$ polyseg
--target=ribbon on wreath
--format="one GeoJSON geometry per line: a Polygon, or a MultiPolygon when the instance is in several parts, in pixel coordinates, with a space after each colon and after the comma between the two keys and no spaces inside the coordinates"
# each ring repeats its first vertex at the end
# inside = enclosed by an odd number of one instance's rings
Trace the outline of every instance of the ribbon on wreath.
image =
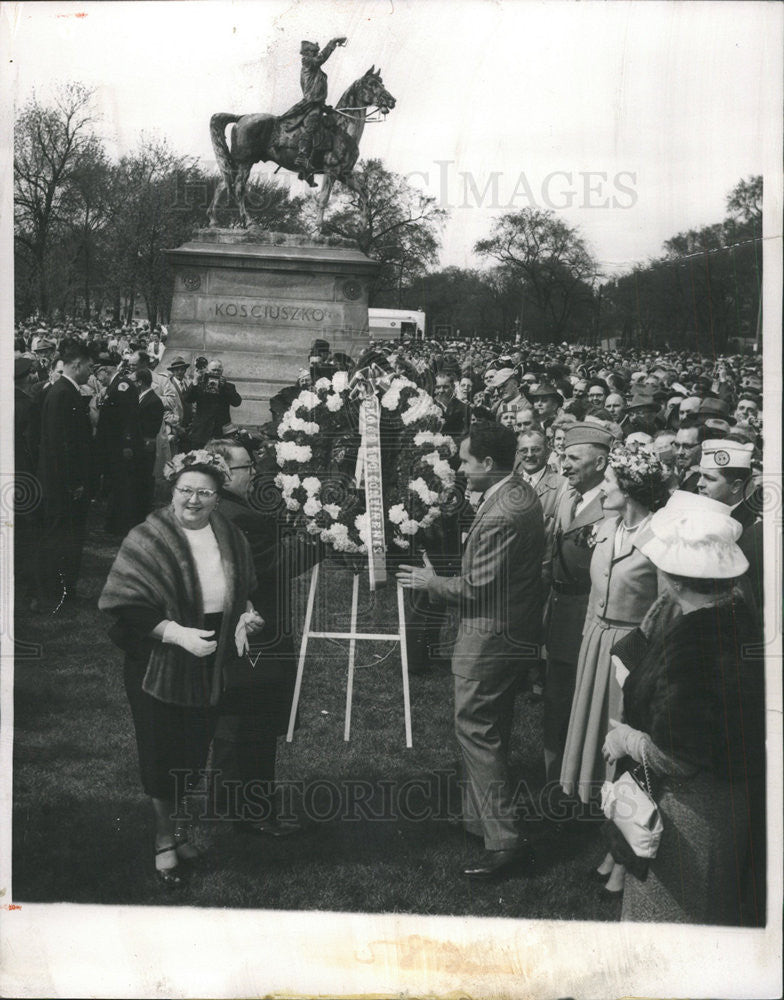
{"type": "Polygon", "coordinates": [[[385,518],[382,475],[380,425],[380,403],[375,393],[365,396],[361,404],[361,415],[362,435],[360,452],[363,456],[366,505],[369,527],[368,550],[368,566],[370,591],[374,591],[378,585],[384,584],[387,578],[386,567],[385,518]]]}

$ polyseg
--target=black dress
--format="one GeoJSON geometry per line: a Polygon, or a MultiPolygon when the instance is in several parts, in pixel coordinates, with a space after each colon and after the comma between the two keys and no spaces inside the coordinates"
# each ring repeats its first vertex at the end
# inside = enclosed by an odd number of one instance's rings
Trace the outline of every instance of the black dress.
{"type": "MultiPolygon", "coordinates": [[[[134,724],[142,786],[146,794],[152,797],[176,802],[193,786],[198,784],[201,770],[206,766],[209,749],[218,720],[219,706],[200,706],[188,707],[165,703],[143,691],[142,687],[152,643],[160,640],[149,638],[149,634],[161,620],[158,613],[137,608],[120,612],[111,637],[125,650],[124,682],[134,724]]],[[[205,614],[204,629],[219,631],[223,614],[205,614]]],[[[215,667],[215,654],[200,660],[199,669],[204,671],[206,682],[215,667]]]]}

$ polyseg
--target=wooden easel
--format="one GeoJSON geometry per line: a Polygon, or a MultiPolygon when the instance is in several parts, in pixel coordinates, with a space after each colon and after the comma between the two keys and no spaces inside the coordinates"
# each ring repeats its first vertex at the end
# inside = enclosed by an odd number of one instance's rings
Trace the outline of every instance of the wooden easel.
{"type": "Polygon", "coordinates": [[[320,564],[316,563],[312,570],[294,692],[286,741],[292,742],[309,639],[349,639],[349,653],[344,734],[344,741],[349,741],[350,735],[356,644],[357,639],[400,643],[402,670],[406,748],[412,748],[411,718],[403,588],[397,583],[398,633],[357,633],[359,574],[355,572],[353,579],[350,632],[311,631],[311,627],[317,586],[319,577],[320,564]]]}

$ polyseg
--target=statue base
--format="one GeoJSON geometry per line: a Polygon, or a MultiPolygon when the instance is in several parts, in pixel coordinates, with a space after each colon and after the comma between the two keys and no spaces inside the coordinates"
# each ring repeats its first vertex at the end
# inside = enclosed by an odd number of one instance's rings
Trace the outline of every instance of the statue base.
{"type": "Polygon", "coordinates": [[[236,423],[258,427],[270,418],[268,402],[284,386],[294,384],[301,369],[308,368],[310,349],[315,338],[326,339],[332,351],[342,351],[355,359],[368,344],[368,287],[379,266],[349,241],[336,238],[314,238],[303,235],[273,233],[251,229],[200,229],[191,241],[166,253],[174,270],[174,288],[168,339],[160,370],[164,370],[178,354],[191,364],[199,355],[222,360],[226,377],[236,385],[244,403],[231,414],[236,423]]]}

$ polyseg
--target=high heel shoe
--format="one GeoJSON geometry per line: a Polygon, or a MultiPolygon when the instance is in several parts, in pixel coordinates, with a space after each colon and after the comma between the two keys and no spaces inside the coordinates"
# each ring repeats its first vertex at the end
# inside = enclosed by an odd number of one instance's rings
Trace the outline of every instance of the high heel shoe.
{"type": "Polygon", "coordinates": [[[203,860],[203,851],[190,842],[189,832],[189,828],[180,828],[175,831],[174,836],[174,847],[179,861],[187,865],[197,865],[203,860]]]}
{"type": "MultiPolygon", "coordinates": [[[[182,887],[185,883],[184,873],[179,863],[178,858],[178,864],[165,868],[160,868],[156,866],[156,876],[160,885],[167,890],[174,890],[182,887]]],[[[176,848],[174,844],[156,849],[155,854],[156,859],[161,856],[168,853],[173,853],[177,858],[176,848]]]]}

